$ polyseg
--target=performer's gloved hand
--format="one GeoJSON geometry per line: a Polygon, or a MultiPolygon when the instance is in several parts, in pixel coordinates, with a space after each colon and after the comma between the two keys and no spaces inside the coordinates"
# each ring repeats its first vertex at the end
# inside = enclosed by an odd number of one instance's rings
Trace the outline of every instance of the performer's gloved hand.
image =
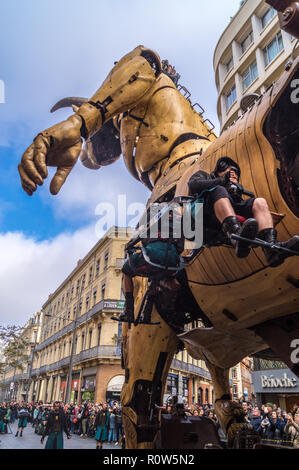
{"type": "Polygon", "coordinates": [[[71,439],[72,436],[71,435],[67,435],[67,439],[71,439]]]}
{"type": "Polygon", "coordinates": [[[229,182],[226,187],[229,194],[235,195],[242,196],[244,190],[243,186],[239,183],[233,182],[229,182]]]}
{"type": "Polygon", "coordinates": [[[227,172],[223,174],[224,175],[217,177],[220,179],[221,183],[224,187],[227,187],[230,183],[230,171],[227,171],[227,172]]]}
{"type": "Polygon", "coordinates": [[[59,192],[67,177],[77,161],[82,148],[81,133],[82,121],[81,117],[77,115],[73,115],[66,120],[42,132],[34,139],[33,143],[24,153],[18,168],[21,179],[22,186],[26,193],[31,196],[37,190],[37,185],[41,186],[48,175],[47,166],[53,166],[58,168],[50,184],[50,191],[54,196],[59,192]]]}

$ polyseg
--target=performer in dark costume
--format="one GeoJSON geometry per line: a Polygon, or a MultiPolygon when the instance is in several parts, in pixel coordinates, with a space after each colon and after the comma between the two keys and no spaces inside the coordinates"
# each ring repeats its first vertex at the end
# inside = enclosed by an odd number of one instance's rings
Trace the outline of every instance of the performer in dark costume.
{"type": "MultiPolygon", "coordinates": [[[[156,228],[157,238],[150,238],[150,232],[148,232],[148,238],[142,238],[141,241],[144,251],[151,263],[158,265],[163,267],[165,276],[168,277],[169,288],[177,289],[179,285],[172,277],[172,275],[167,268],[178,268],[180,263],[180,254],[183,250],[184,246],[182,238],[174,238],[174,218],[181,223],[181,214],[177,212],[170,212],[167,216],[169,223],[169,238],[162,238],[161,227],[160,222],[156,221],[156,228]]],[[[125,303],[124,312],[119,314],[118,318],[112,317],[112,319],[125,322],[130,321],[134,321],[134,285],[133,278],[136,276],[142,276],[149,277],[153,275],[161,273],[161,269],[149,264],[145,258],[143,252],[138,251],[128,255],[122,269],[123,277],[123,289],[125,296],[125,303]]],[[[152,233],[156,233],[154,227],[152,233]]]]}
{"type": "Polygon", "coordinates": [[[103,407],[101,406],[99,411],[96,416],[95,423],[95,430],[96,432],[95,437],[96,442],[97,440],[96,449],[102,449],[103,447],[103,443],[107,441],[108,439],[109,414],[108,407],[106,404],[103,407]]]}
{"type": "Polygon", "coordinates": [[[27,425],[29,415],[29,411],[26,405],[19,410],[18,415],[19,418],[17,431],[15,435],[15,437],[18,437],[20,430],[20,437],[22,437],[24,428],[28,426],[27,425]]]}
{"type": "MultiPolygon", "coordinates": [[[[230,240],[235,249],[237,256],[241,258],[247,257],[250,251],[249,243],[233,240],[230,235],[236,234],[252,240],[257,237],[266,242],[277,245],[293,250],[299,250],[299,236],[295,235],[290,240],[283,242],[277,242],[277,234],[273,224],[273,220],[266,200],[262,198],[255,198],[253,194],[246,191],[239,183],[241,170],[238,164],[228,157],[223,157],[218,160],[214,171],[209,175],[201,170],[192,175],[188,183],[190,195],[195,195],[199,198],[204,198],[204,230],[205,236],[204,243],[209,245],[221,233],[221,229],[230,240]],[[242,196],[247,193],[253,197],[244,200],[242,196]],[[245,219],[242,226],[237,214],[245,219]]],[[[292,255],[285,252],[279,252],[263,246],[264,254],[269,266],[276,267],[283,263],[286,257],[292,255]]]]}
{"type": "Polygon", "coordinates": [[[49,414],[47,422],[42,436],[41,443],[43,444],[45,436],[48,435],[47,443],[46,444],[45,449],[63,449],[63,430],[66,434],[68,439],[71,439],[70,431],[68,427],[66,418],[65,414],[63,410],[60,406],[60,402],[54,402],[53,409],[49,414]]]}

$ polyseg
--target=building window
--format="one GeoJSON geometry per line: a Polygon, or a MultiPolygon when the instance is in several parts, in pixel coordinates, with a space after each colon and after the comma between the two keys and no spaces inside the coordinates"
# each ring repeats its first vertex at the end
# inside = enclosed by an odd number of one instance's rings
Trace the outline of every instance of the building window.
{"type": "Polygon", "coordinates": [[[265,27],[275,15],[276,14],[276,10],[275,12],[274,8],[269,8],[266,13],[262,16],[261,20],[262,24],[262,27],[265,28],[265,27]]]}
{"type": "Polygon", "coordinates": [[[226,64],[226,72],[229,73],[229,72],[234,66],[233,57],[231,57],[231,58],[226,64]]]}
{"type": "Polygon", "coordinates": [[[89,284],[92,280],[92,278],[93,270],[92,265],[89,270],[89,284]]]}
{"type": "Polygon", "coordinates": [[[178,391],[178,375],[173,375],[175,374],[170,375],[170,373],[167,378],[167,388],[166,393],[172,395],[177,395],[178,391]]]}
{"type": "Polygon", "coordinates": [[[183,377],[182,379],[183,391],[183,395],[185,398],[188,397],[188,378],[183,377]]]}
{"type": "Polygon", "coordinates": [[[102,324],[100,324],[102,323],[98,324],[98,345],[100,345],[101,334],[102,324]]]}
{"type": "Polygon", "coordinates": [[[102,284],[101,289],[101,291],[102,301],[105,297],[105,292],[106,284],[105,280],[102,284]]]}
{"type": "Polygon", "coordinates": [[[76,292],[78,295],[79,290],[80,282],[78,279],[76,288],[76,292]]]}
{"type": "Polygon", "coordinates": [[[237,377],[236,373],[236,369],[232,369],[232,378],[236,378],[237,377]]]}
{"type": "Polygon", "coordinates": [[[88,309],[89,301],[90,297],[88,294],[86,297],[86,309],[88,309]]]}
{"type": "Polygon", "coordinates": [[[91,348],[92,340],[92,329],[89,329],[89,350],[91,348]]]}
{"type": "Polygon", "coordinates": [[[274,59],[279,53],[281,51],[284,49],[283,41],[281,32],[279,32],[263,50],[264,54],[265,64],[266,66],[271,63],[274,59]]]}
{"type": "Polygon", "coordinates": [[[108,262],[109,252],[107,252],[105,253],[104,262],[104,269],[106,269],[108,265],[108,262]]]}
{"type": "Polygon", "coordinates": [[[82,350],[84,350],[85,342],[84,343],[85,338],[85,334],[83,332],[82,337],[82,350]]]}
{"type": "Polygon", "coordinates": [[[228,111],[231,106],[236,102],[236,89],[235,84],[229,91],[226,95],[226,111],[228,111]]]}
{"type": "Polygon", "coordinates": [[[94,289],[93,293],[93,297],[94,305],[96,303],[97,291],[97,289],[94,289]]]}
{"type": "Polygon", "coordinates": [[[246,70],[243,74],[242,77],[243,91],[245,91],[254,81],[258,76],[257,63],[255,60],[246,70]]]}
{"type": "Polygon", "coordinates": [[[100,275],[99,274],[100,268],[100,260],[97,260],[96,267],[96,276],[100,275]]]}
{"type": "Polygon", "coordinates": [[[245,52],[253,42],[253,33],[251,30],[250,32],[241,43],[241,47],[242,53],[246,53],[245,52]]]}

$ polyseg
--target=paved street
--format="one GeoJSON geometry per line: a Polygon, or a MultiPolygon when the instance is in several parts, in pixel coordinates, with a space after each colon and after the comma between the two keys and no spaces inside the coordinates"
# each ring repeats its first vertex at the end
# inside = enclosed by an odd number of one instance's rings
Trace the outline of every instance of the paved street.
{"type": "MultiPolygon", "coordinates": [[[[5,449],[42,449],[45,445],[47,437],[46,437],[43,446],[40,442],[41,436],[35,434],[33,429],[30,423],[25,429],[22,437],[14,437],[17,429],[17,422],[10,426],[14,434],[0,434],[0,450],[5,449]]],[[[72,435],[72,437],[69,441],[64,434],[64,449],[95,449],[96,445],[96,441],[91,438],[83,439],[76,435],[72,435]]],[[[121,447],[109,444],[104,444],[103,449],[119,449],[121,447]]]]}

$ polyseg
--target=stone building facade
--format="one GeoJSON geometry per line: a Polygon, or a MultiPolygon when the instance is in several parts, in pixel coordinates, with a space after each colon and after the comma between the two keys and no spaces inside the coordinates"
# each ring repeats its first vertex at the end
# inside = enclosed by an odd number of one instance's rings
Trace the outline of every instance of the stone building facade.
{"type": "Polygon", "coordinates": [[[287,33],[280,30],[278,16],[275,10],[268,5],[264,0],[246,0],[241,3],[240,8],[220,37],[214,53],[214,67],[216,83],[218,92],[217,111],[222,131],[233,123],[242,113],[240,106],[241,100],[245,95],[255,93],[260,95],[264,93],[282,73],[296,45],[295,56],[298,55],[299,47],[295,39],[287,33]]]}

